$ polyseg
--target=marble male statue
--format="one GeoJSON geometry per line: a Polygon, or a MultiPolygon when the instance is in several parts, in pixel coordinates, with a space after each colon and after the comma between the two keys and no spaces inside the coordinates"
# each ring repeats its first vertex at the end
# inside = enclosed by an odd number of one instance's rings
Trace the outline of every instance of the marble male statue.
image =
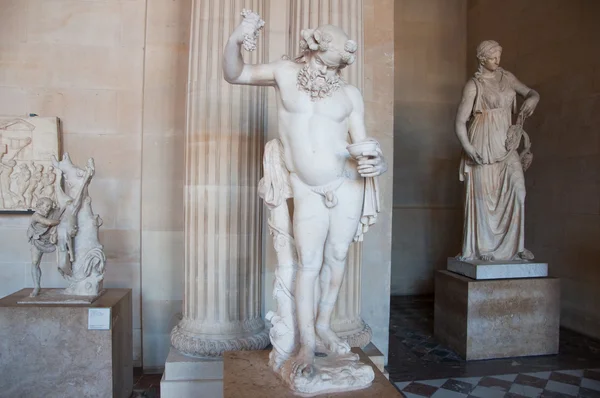
{"type": "Polygon", "coordinates": [[[508,260],[533,260],[533,254],[524,247],[524,227],[525,191],[524,170],[531,161],[530,152],[519,154],[517,150],[524,132],[514,137],[510,134],[515,131],[522,131],[522,121],[533,113],[539,100],[538,92],[521,83],[513,74],[499,67],[502,49],[497,42],[490,40],[481,43],[477,48],[478,72],[466,83],[456,117],[456,134],[463,148],[463,155],[460,168],[460,180],[465,182],[465,208],[463,245],[459,260],[503,261],[508,260]],[[517,125],[512,125],[512,115],[516,110],[516,99],[517,93],[524,98],[517,121],[517,125]]]}
{"type": "Polygon", "coordinates": [[[348,354],[351,348],[331,330],[331,317],[343,279],[349,247],[353,240],[362,240],[362,231],[371,223],[364,214],[365,178],[372,179],[386,171],[386,166],[377,142],[368,138],[365,128],[363,99],[358,89],[344,82],[340,76],[341,70],[355,61],[357,46],[340,28],[329,25],[303,30],[300,45],[301,53],[295,60],[283,59],[266,64],[245,64],[241,54],[242,46],[251,50],[256,46],[248,44],[264,23],[256,13],[243,11],[244,19],[231,35],[224,50],[223,69],[225,79],[231,84],[274,86],[277,95],[278,125],[280,139],[269,142],[265,151],[265,163],[275,164],[272,174],[265,165],[265,177],[261,182],[266,192],[264,179],[284,181],[271,194],[261,193],[268,206],[270,201],[266,196],[278,196],[277,205],[292,197],[294,205],[293,224],[286,236],[294,241],[295,253],[288,255],[298,262],[294,286],[289,287],[295,300],[289,307],[295,307],[297,333],[299,346],[291,359],[290,373],[306,376],[313,373],[317,342],[334,354],[348,354]],[[353,144],[364,143],[366,149],[353,157],[348,152],[349,139],[353,144]]]}

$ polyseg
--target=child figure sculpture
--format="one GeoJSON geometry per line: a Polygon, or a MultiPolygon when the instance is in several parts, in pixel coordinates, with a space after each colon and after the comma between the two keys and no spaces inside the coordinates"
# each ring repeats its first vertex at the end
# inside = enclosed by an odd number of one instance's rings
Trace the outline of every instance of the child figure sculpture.
{"type": "Polygon", "coordinates": [[[55,210],[53,201],[46,197],[38,199],[36,206],[36,210],[31,219],[31,222],[28,228],[27,233],[28,238],[31,245],[32,267],[32,276],[34,284],[34,288],[30,296],[34,297],[38,295],[40,291],[41,275],[40,263],[44,253],[50,253],[55,251],[56,247],[56,227],[61,221],[52,217],[53,210],[55,210]]]}

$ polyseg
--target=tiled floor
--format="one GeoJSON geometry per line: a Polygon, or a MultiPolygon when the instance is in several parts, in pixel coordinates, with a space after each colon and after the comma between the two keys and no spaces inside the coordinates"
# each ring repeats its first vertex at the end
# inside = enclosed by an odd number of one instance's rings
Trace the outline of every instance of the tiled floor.
{"type": "Polygon", "coordinates": [[[509,398],[531,397],[550,398],[563,397],[600,398],[600,369],[593,370],[574,370],[512,374],[481,377],[474,377],[439,379],[409,382],[400,382],[396,383],[397,388],[401,390],[406,397],[413,398],[431,397],[436,398],[455,398],[468,397],[491,398],[509,398]]]}
{"type": "Polygon", "coordinates": [[[141,368],[134,368],[134,382],[133,393],[131,398],[160,398],[160,381],[163,374],[143,374],[141,368]]]}
{"type": "Polygon", "coordinates": [[[387,368],[390,374],[390,378],[404,394],[410,397],[528,397],[600,397],[600,342],[568,330],[561,329],[560,346],[560,354],[552,356],[513,358],[466,362],[450,349],[437,343],[433,335],[433,297],[391,297],[390,343],[390,354],[387,368]]]}

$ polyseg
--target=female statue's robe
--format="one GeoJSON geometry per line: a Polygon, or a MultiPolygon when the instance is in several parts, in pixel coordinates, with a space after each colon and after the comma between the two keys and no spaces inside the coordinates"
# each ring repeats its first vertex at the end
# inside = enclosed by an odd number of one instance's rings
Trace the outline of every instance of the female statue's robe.
{"type": "Polygon", "coordinates": [[[525,191],[524,174],[519,155],[516,150],[508,151],[506,147],[507,133],[512,123],[512,113],[515,107],[516,93],[512,86],[514,75],[499,68],[497,72],[501,74],[500,82],[495,78],[473,77],[477,92],[468,129],[468,139],[483,159],[483,165],[476,164],[463,152],[460,170],[460,180],[465,182],[465,208],[463,244],[461,258],[468,260],[478,259],[482,256],[493,256],[494,260],[516,260],[524,250],[524,211],[525,191]]]}

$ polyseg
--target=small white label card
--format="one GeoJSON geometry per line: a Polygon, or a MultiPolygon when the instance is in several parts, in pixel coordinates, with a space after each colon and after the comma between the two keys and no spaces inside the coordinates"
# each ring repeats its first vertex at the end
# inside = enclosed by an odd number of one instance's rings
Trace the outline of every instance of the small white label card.
{"type": "Polygon", "coordinates": [[[88,308],[88,330],[110,330],[111,308],[88,308]]]}

